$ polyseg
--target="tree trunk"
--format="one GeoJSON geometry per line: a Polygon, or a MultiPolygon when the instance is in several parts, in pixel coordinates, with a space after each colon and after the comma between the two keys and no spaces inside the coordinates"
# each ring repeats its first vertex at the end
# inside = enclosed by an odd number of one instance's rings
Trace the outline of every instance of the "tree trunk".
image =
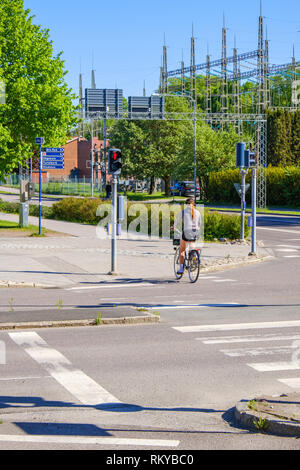
{"type": "Polygon", "coordinates": [[[168,176],[163,178],[165,185],[165,195],[168,196],[171,194],[170,191],[170,177],[168,176]]]}
{"type": "Polygon", "coordinates": [[[149,194],[153,194],[155,189],[155,179],[156,178],[152,177],[150,179],[150,185],[149,194]]]}

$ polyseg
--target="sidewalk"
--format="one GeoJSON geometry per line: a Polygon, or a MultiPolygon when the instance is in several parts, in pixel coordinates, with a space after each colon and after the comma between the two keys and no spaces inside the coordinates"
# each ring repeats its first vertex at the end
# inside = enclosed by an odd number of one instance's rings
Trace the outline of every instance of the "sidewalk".
{"type": "MultiPolygon", "coordinates": [[[[117,276],[108,275],[111,269],[111,242],[102,228],[86,225],[46,219],[42,219],[42,227],[64,234],[56,237],[0,238],[0,252],[1,256],[0,285],[29,283],[41,286],[64,287],[74,285],[84,281],[96,283],[104,281],[114,281],[122,279],[132,280],[141,280],[174,279],[173,268],[174,251],[171,240],[151,239],[142,237],[128,238],[120,238],[117,242],[117,276]]],[[[231,268],[237,265],[252,263],[272,258],[273,252],[263,247],[257,246],[257,256],[247,256],[251,250],[250,244],[222,242],[223,243],[205,243],[201,251],[202,272],[206,272],[231,268]]],[[[0,219],[10,221],[18,221],[18,215],[0,213],[0,219]]],[[[38,225],[38,218],[29,216],[29,224],[38,225]]]]}

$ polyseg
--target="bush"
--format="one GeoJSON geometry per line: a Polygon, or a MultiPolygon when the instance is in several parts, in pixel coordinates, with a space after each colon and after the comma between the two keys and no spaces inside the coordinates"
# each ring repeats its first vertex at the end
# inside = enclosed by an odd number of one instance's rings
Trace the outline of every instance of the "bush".
{"type": "Polygon", "coordinates": [[[52,206],[53,219],[96,225],[100,219],[96,216],[96,212],[99,205],[101,201],[98,200],[87,198],[82,199],[69,197],[63,199],[52,206]]]}
{"type": "MultiPolygon", "coordinates": [[[[206,208],[205,213],[204,239],[208,241],[217,238],[223,238],[236,239],[240,238],[241,218],[237,215],[232,216],[227,214],[222,214],[215,212],[209,212],[206,208]]],[[[245,218],[245,223],[244,228],[245,238],[247,238],[250,232],[250,228],[248,227],[247,218],[245,218]]]]}
{"type": "MultiPolygon", "coordinates": [[[[300,167],[267,167],[267,205],[279,205],[295,207],[300,207],[300,167]]],[[[207,194],[207,199],[212,202],[221,203],[240,204],[240,199],[233,183],[241,183],[241,177],[238,169],[210,173],[207,194]]],[[[251,203],[251,192],[250,188],[246,194],[246,199],[247,203],[251,203]]],[[[246,183],[251,184],[251,171],[249,171],[246,177],[246,183]]]]}
{"type": "MultiPolygon", "coordinates": [[[[99,224],[100,218],[96,214],[99,205],[102,201],[89,199],[66,198],[53,205],[53,217],[56,219],[95,225],[99,224]]],[[[204,234],[205,240],[212,240],[215,238],[223,238],[236,239],[240,237],[240,216],[236,215],[233,216],[205,210],[204,217],[204,234]]],[[[148,233],[150,233],[151,213],[155,206],[152,204],[143,204],[143,207],[146,207],[148,214],[148,233]]],[[[138,211],[136,215],[128,215],[127,220],[127,228],[132,221],[139,216],[138,211]]],[[[245,237],[247,237],[250,231],[246,218],[245,223],[245,237]]],[[[163,215],[160,212],[159,223],[159,229],[161,234],[162,220],[163,215]]],[[[174,222],[173,214],[171,214],[170,221],[171,226],[174,222]]],[[[127,212],[133,204],[127,203],[127,212]]]]}
{"type": "MultiPolygon", "coordinates": [[[[66,198],[54,204],[50,207],[42,206],[42,217],[46,218],[85,224],[97,225],[102,218],[96,215],[97,209],[101,203],[101,200],[85,198],[86,199],[70,198],[66,198]]],[[[240,238],[240,216],[236,215],[221,214],[216,212],[211,212],[207,209],[204,210],[204,239],[208,241],[217,238],[224,238],[235,239],[240,238]]],[[[3,202],[0,199],[0,211],[11,213],[19,213],[19,203],[3,202]]],[[[150,233],[151,216],[151,212],[157,205],[149,204],[143,204],[143,207],[146,207],[148,215],[148,233],[150,233]]],[[[30,205],[30,215],[35,216],[39,215],[39,205],[30,205]]],[[[139,216],[138,212],[127,217],[127,226],[139,216]]],[[[159,233],[162,233],[163,214],[159,213],[159,233]]],[[[246,218],[245,223],[245,237],[247,237],[250,231],[246,218]]],[[[171,212],[170,225],[174,224],[174,216],[171,212]]],[[[133,204],[133,203],[127,203],[127,212],[133,204]]]]}

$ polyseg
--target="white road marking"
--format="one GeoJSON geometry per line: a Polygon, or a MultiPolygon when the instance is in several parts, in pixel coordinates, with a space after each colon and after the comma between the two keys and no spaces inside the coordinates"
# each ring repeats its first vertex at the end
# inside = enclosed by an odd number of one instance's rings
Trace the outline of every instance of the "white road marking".
{"type": "Polygon", "coordinates": [[[213,282],[236,282],[236,280],[232,279],[215,279],[217,280],[213,280],[213,282]]]}
{"type": "Polygon", "coordinates": [[[287,248],[282,248],[280,249],[276,248],[276,251],[283,252],[296,252],[299,250],[295,249],[287,248]]]}
{"type": "Polygon", "coordinates": [[[249,323],[227,324],[205,325],[198,325],[178,327],[172,327],[176,330],[183,333],[195,332],[216,331],[236,330],[255,329],[277,328],[292,327],[300,327],[300,320],[295,320],[293,321],[288,321],[266,322],[249,323]]]}
{"type": "Polygon", "coordinates": [[[198,308],[202,308],[206,307],[204,305],[194,304],[192,305],[164,305],[160,306],[154,305],[156,306],[151,306],[145,307],[145,308],[161,310],[162,309],[181,309],[198,308]]]}
{"type": "Polygon", "coordinates": [[[206,279],[217,279],[217,277],[215,276],[209,276],[201,275],[200,273],[199,278],[199,279],[203,279],[201,280],[206,279]]]}
{"type": "Polygon", "coordinates": [[[277,380],[292,388],[299,389],[300,389],[300,378],[298,377],[294,378],[280,379],[277,380]]]}
{"type": "Polygon", "coordinates": [[[298,246],[287,244],[281,244],[276,246],[281,247],[283,247],[296,249],[300,249],[300,246],[298,246]]]}
{"type": "Polygon", "coordinates": [[[293,230],[281,229],[265,227],[257,226],[257,229],[261,230],[276,231],[286,233],[294,233],[299,234],[299,230],[293,230]]]}
{"type": "Polygon", "coordinates": [[[127,283],[123,284],[115,283],[116,284],[102,285],[85,286],[81,287],[80,286],[68,288],[64,289],[66,290],[81,290],[98,289],[102,289],[115,288],[113,289],[120,288],[141,287],[147,287],[151,286],[151,287],[155,286],[155,284],[149,283],[127,283]]]}
{"type": "Polygon", "coordinates": [[[260,363],[248,363],[247,365],[252,368],[260,372],[285,371],[283,370],[296,370],[300,369],[300,362],[298,361],[288,361],[290,362],[283,361],[279,361],[281,362],[260,363]]]}
{"type": "Polygon", "coordinates": [[[51,376],[55,379],[66,389],[83,404],[90,405],[97,405],[106,403],[119,403],[121,402],[80,370],[74,369],[68,359],[59,352],[50,348],[46,342],[35,332],[19,332],[17,333],[9,333],[9,335],[14,342],[25,349],[29,356],[46,369],[51,376]]]}
{"type": "Polygon", "coordinates": [[[143,439],[125,438],[97,437],[64,436],[27,435],[0,435],[0,442],[36,443],[63,444],[89,445],[130,446],[172,447],[177,447],[181,441],[173,440],[143,439]]]}
{"type": "Polygon", "coordinates": [[[300,258],[300,255],[286,255],[288,256],[284,256],[284,258],[300,258]]]}
{"type": "Polygon", "coordinates": [[[37,376],[19,377],[8,377],[0,378],[0,381],[12,381],[25,380],[42,379],[47,378],[51,378],[51,376],[47,376],[49,375],[45,376],[37,376]]]}
{"type": "Polygon", "coordinates": [[[253,356],[264,355],[287,354],[291,354],[291,350],[295,347],[291,345],[291,346],[266,347],[264,348],[259,347],[257,348],[253,348],[231,349],[225,349],[219,351],[225,355],[231,357],[238,357],[253,356]]]}
{"type": "MultiPolygon", "coordinates": [[[[152,306],[145,306],[145,308],[161,310],[159,309],[177,309],[196,308],[203,308],[222,307],[227,307],[232,305],[234,306],[239,304],[235,303],[225,303],[223,304],[195,304],[175,305],[162,305],[160,306],[156,305],[152,306]]],[[[179,328],[174,328],[177,329],[179,328]]]]}
{"type": "Polygon", "coordinates": [[[236,343],[255,342],[276,341],[293,340],[300,339],[300,335],[289,335],[283,336],[272,335],[258,336],[252,336],[240,336],[207,338],[196,338],[196,340],[200,340],[205,344],[213,344],[236,343]]]}

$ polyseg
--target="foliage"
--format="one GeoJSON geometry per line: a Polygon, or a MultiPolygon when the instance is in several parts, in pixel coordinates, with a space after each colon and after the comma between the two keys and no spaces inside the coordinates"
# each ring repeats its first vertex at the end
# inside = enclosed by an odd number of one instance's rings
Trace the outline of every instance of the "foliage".
{"type": "Polygon", "coordinates": [[[8,173],[32,156],[36,148],[35,143],[35,137],[44,136],[46,145],[51,146],[60,146],[65,143],[68,131],[76,123],[76,110],[72,101],[75,97],[67,87],[64,79],[65,73],[61,52],[53,58],[53,46],[49,36],[49,31],[34,24],[29,10],[24,10],[23,0],[1,0],[0,9],[0,63],[1,77],[6,86],[6,103],[0,106],[0,174],[8,173]]]}
{"type": "MultiPolygon", "coordinates": [[[[225,170],[234,167],[235,161],[236,143],[244,139],[248,140],[246,136],[242,137],[236,134],[232,128],[225,131],[214,130],[202,121],[197,122],[196,141],[197,177],[199,178],[202,197],[205,195],[208,182],[208,176],[213,171],[217,171],[221,168],[225,170]]],[[[185,135],[174,175],[175,179],[193,179],[194,163],[194,156],[193,147],[194,135],[190,130],[185,135]]]]}
{"type": "MultiPolygon", "coordinates": [[[[300,167],[273,167],[269,166],[266,171],[267,179],[267,205],[280,205],[294,207],[300,207],[300,167]]],[[[218,203],[226,203],[235,204],[240,203],[240,199],[234,187],[234,183],[240,184],[241,180],[239,169],[216,172],[212,172],[209,176],[209,182],[207,188],[206,199],[218,203]]],[[[250,188],[246,194],[247,203],[251,201],[251,192],[250,188]]],[[[249,171],[246,177],[246,183],[251,183],[251,171],[249,171]]]]}
{"type": "Polygon", "coordinates": [[[267,138],[268,146],[267,150],[268,154],[268,162],[274,166],[283,166],[300,165],[300,112],[299,110],[291,112],[283,109],[277,109],[276,111],[267,111],[267,121],[268,133],[267,138]]]}
{"type": "MultiPolygon", "coordinates": [[[[176,121],[168,120],[164,121],[152,120],[147,121],[118,121],[113,127],[110,133],[110,140],[111,146],[122,148],[124,159],[124,175],[134,175],[139,179],[148,177],[152,178],[156,177],[164,179],[166,186],[166,193],[169,193],[170,176],[174,173],[177,163],[177,158],[184,135],[189,125],[186,121],[176,121]]],[[[166,112],[191,112],[188,101],[179,97],[167,97],[165,108],[166,112]]]]}
{"type": "MultiPolygon", "coordinates": [[[[204,240],[210,240],[222,238],[235,239],[241,238],[240,237],[241,219],[239,215],[234,216],[212,212],[205,210],[204,240]]],[[[244,229],[245,237],[247,238],[250,232],[250,228],[248,227],[247,218],[245,218],[245,222],[244,229]]]]}

